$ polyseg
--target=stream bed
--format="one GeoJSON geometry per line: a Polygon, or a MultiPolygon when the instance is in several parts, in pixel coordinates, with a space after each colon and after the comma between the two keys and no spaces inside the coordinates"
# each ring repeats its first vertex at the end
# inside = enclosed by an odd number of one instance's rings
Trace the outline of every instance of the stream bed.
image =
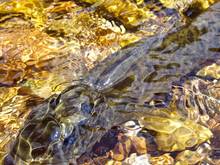
{"type": "Polygon", "coordinates": [[[53,164],[62,165],[121,165],[216,165],[220,164],[220,33],[220,2],[216,0],[84,0],[77,1],[60,0],[0,0],[0,160],[3,165],[22,165],[53,164]]]}

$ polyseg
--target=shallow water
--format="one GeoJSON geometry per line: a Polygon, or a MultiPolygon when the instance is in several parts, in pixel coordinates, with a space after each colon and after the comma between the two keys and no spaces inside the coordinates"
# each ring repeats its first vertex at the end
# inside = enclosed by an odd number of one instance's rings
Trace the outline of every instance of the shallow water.
{"type": "MultiPolygon", "coordinates": [[[[0,82],[2,86],[1,117],[2,132],[1,139],[3,164],[87,164],[99,164],[135,162],[134,160],[128,160],[134,152],[138,154],[131,159],[136,159],[140,155],[151,154],[146,156],[145,162],[169,164],[194,164],[201,163],[218,164],[219,154],[219,141],[218,137],[219,123],[219,102],[220,22],[220,3],[216,4],[199,14],[194,8],[186,13],[191,15],[183,19],[179,12],[171,12],[169,16],[161,10],[161,14],[152,15],[151,19],[147,21],[140,26],[134,27],[134,22],[125,23],[126,14],[122,17],[117,17],[116,11],[109,11],[107,2],[100,5],[99,9],[88,8],[88,4],[75,3],[67,1],[51,4],[33,0],[23,6],[11,8],[7,1],[2,5],[8,5],[9,10],[2,12],[1,35],[2,58],[1,63],[2,71],[2,77],[0,82]],[[111,18],[101,17],[106,9],[111,18]],[[29,5],[36,6],[35,10],[28,11],[29,5]],[[134,121],[133,126],[128,126],[129,121],[134,121]],[[116,21],[108,25],[108,19],[116,21]],[[16,34],[17,40],[9,39],[16,34]],[[30,36],[26,42],[27,32],[30,36]]],[[[144,12],[133,7],[133,3],[128,9],[144,12]]]]}

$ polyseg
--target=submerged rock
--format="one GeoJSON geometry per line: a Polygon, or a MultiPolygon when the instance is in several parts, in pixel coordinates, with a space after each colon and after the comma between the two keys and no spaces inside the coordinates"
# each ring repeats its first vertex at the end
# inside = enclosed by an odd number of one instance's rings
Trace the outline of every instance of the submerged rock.
{"type": "Polygon", "coordinates": [[[171,154],[163,154],[163,155],[155,157],[151,157],[150,159],[150,163],[153,165],[174,165],[174,159],[169,155],[171,154]]]}

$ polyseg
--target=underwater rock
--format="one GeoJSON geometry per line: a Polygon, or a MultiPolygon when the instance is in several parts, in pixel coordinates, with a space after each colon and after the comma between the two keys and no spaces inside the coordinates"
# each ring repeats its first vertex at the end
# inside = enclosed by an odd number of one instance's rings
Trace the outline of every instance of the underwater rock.
{"type": "MultiPolygon", "coordinates": [[[[215,79],[219,79],[220,77],[220,61],[216,63],[214,63],[211,65],[205,67],[196,74],[199,76],[206,77],[210,77],[215,79]]],[[[215,48],[213,48],[213,51],[215,51],[215,48]]],[[[218,51],[217,49],[216,51],[218,51]]]]}
{"type": "Polygon", "coordinates": [[[208,140],[213,136],[211,131],[207,128],[192,121],[188,119],[184,119],[180,117],[175,117],[175,113],[170,113],[171,118],[167,117],[158,116],[150,115],[146,115],[140,119],[140,124],[144,126],[143,127],[156,132],[157,133],[155,138],[158,145],[158,149],[164,151],[180,151],[200,144],[208,140]]]}
{"type": "Polygon", "coordinates": [[[149,162],[153,165],[174,165],[174,159],[169,155],[171,154],[163,154],[163,155],[155,157],[150,157],[150,158],[149,162]]]}

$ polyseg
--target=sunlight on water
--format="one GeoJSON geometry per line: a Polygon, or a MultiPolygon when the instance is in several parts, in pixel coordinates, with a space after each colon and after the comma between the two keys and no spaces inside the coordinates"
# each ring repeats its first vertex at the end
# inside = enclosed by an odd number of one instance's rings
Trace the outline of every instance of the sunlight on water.
{"type": "Polygon", "coordinates": [[[220,108],[220,49],[219,45],[220,27],[220,3],[216,0],[82,0],[78,1],[60,0],[1,0],[0,5],[0,156],[1,163],[6,165],[53,164],[104,164],[108,165],[119,164],[161,164],[165,165],[206,164],[220,164],[219,118],[220,108]]]}

